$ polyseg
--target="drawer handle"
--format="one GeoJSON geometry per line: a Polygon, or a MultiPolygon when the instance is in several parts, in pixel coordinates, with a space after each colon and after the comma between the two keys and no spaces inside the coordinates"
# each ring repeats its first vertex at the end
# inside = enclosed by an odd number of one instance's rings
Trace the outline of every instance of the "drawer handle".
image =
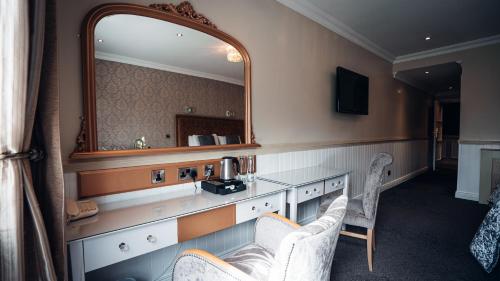
{"type": "Polygon", "coordinates": [[[129,250],[129,246],[125,243],[123,242],[119,244],[119,249],[123,252],[125,252],[129,250]]]}
{"type": "Polygon", "coordinates": [[[252,206],[251,210],[254,211],[256,210],[256,207],[254,206],[252,206]]]}
{"type": "Polygon", "coordinates": [[[307,189],[305,192],[306,195],[309,195],[310,193],[309,189],[308,191],[307,189]]]}
{"type": "Polygon", "coordinates": [[[265,207],[267,207],[272,208],[272,204],[271,204],[267,202],[265,203],[265,207]]]}
{"type": "Polygon", "coordinates": [[[156,237],[155,237],[152,235],[148,235],[147,237],[147,241],[151,243],[156,243],[157,241],[156,237]]]}

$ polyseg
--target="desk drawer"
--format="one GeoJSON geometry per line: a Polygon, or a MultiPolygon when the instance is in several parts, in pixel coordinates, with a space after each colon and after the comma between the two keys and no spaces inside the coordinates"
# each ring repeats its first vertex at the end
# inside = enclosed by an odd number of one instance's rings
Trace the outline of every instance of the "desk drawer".
{"type": "Polygon", "coordinates": [[[280,193],[273,195],[262,197],[247,201],[241,202],[236,205],[236,223],[241,223],[249,220],[254,219],[265,213],[269,212],[273,212],[279,210],[280,200],[280,193]]]}
{"type": "Polygon", "coordinates": [[[233,226],[235,223],[235,204],[230,205],[213,209],[207,211],[178,218],[178,238],[179,242],[183,242],[189,240],[199,237],[233,226]]]}
{"type": "Polygon", "coordinates": [[[325,181],[325,194],[333,192],[337,190],[342,189],[345,187],[345,177],[343,176],[339,176],[341,177],[338,177],[331,179],[325,181]]]}
{"type": "MultiPolygon", "coordinates": [[[[311,184],[297,188],[297,196],[298,202],[296,203],[301,203],[318,197],[324,194],[324,181],[319,182],[311,184]]],[[[288,201],[288,203],[294,203],[289,201],[288,201]]],[[[286,199],[289,199],[288,195],[286,199]]]]}
{"type": "Polygon", "coordinates": [[[134,257],[166,247],[177,243],[177,219],[170,220],[128,230],[123,230],[116,233],[90,239],[84,240],[83,244],[84,250],[85,272],[87,272],[103,267],[134,257]]]}

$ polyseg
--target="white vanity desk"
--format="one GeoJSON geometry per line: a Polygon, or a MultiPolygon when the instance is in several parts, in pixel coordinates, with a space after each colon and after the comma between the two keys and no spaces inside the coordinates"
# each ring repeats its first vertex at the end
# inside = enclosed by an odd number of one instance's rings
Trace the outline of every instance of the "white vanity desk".
{"type": "MultiPolygon", "coordinates": [[[[69,252],[72,281],[78,281],[85,280],[85,273],[100,268],[181,242],[181,230],[180,221],[186,218],[200,215],[199,222],[215,219],[215,225],[220,218],[217,214],[218,210],[231,209],[231,213],[226,212],[223,219],[232,216],[233,224],[238,224],[256,218],[264,213],[278,211],[280,215],[285,215],[286,209],[286,191],[288,186],[260,180],[248,185],[245,191],[227,195],[217,195],[202,190],[194,193],[194,188],[163,195],[159,195],[116,203],[110,203],[99,207],[104,210],[99,212],[96,216],[71,223],[66,227],[66,239],[69,252]]],[[[184,225],[189,225],[190,221],[185,221],[184,225]]]]}
{"type": "Polygon", "coordinates": [[[339,169],[331,169],[320,166],[316,166],[312,167],[284,171],[271,174],[261,175],[257,178],[259,179],[279,184],[290,187],[287,193],[287,203],[289,204],[290,212],[290,220],[297,222],[297,208],[298,204],[321,196],[327,194],[343,189],[343,194],[347,195],[349,183],[349,170],[339,169]]]}
{"type": "Polygon", "coordinates": [[[286,215],[286,204],[290,204],[290,216],[292,221],[297,221],[297,205],[301,203],[341,189],[346,195],[350,171],[312,167],[261,176],[244,191],[226,195],[217,195],[202,190],[195,193],[194,188],[190,188],[149,197],[100,205],[101,211],[96,216],[71,223],[66,227],[66,239],[69,251],[72,281],[85,281],[85,273],[125,260],[204,235],[211,231],[196,233],[197,229],[203,231],[205,221],[211,225],[220,224],[220,218],[232,217],[232,225],[255,219],[263,213],[277,211],[281,215],[286,215]],[[185,218],[198,216],[196,223],[185,218]],[[224,209],[230,210],[224,213],[216,213],[224,209]]]}

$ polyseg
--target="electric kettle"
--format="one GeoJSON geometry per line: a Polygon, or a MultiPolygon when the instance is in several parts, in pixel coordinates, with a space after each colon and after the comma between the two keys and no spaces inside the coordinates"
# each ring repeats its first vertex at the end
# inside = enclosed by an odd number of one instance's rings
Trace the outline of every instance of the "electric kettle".
{"type": "Polygon", "coordinates": [[[240,171],[240,165],[238,159],[235,157],[223,157],[221,161],[221,166],[220,179],[226,181],[230,180],[234,180],[240,171]]]}

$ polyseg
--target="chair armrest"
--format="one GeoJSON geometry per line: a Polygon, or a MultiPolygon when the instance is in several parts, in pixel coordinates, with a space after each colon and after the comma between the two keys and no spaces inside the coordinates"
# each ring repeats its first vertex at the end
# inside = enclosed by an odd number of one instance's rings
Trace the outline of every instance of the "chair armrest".
{"type": "Polygon", "coordinates": [[[176,260],[173,271],[173,281],[186,280],[186,281],[197,280],[238,281],[255,281],[254,279],[240,270],[221,259],[205,251],[197,249],[191,249],[183,252],[176,260]]]}
{"type": "Polygon", "coordinates": [[[258,218],[255,225],[255,243],[271,252],[271,253],[275,254],[280,245],[281,240],[288,234],[296,229],[301,228],[299,224],[295,223],[284,217],[273,213],[266,213],[258,218]]]}

